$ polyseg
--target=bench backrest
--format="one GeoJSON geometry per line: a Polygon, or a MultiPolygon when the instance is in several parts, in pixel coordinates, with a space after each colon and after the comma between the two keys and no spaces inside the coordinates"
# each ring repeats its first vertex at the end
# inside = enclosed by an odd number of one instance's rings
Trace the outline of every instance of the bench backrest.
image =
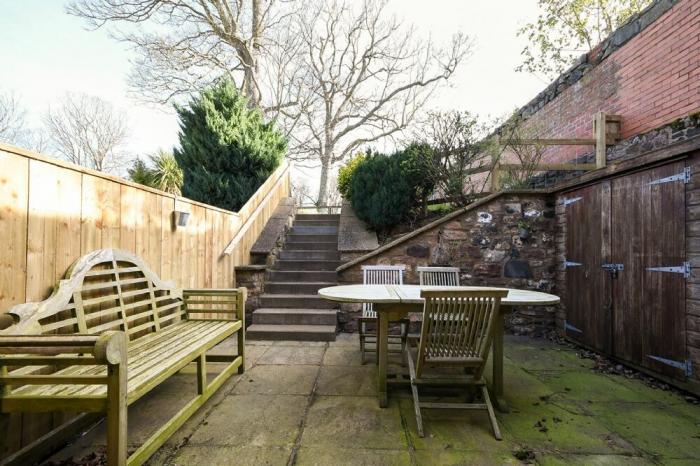
{"type": "Polygon", "coordinates": [[[8,312],[19,322],[2,333],[27,334],[97,334],[110,330],[122,330],[126,332],[130,340],[158,331],[186,317],[182,302],[182,292],[171,284],[161,280],[135,255],[115,249],[101,249],[93,252],[77,260],[66,273],[65,279],[61,280],[47,300],[37,303],[29,303],[16,306],[8,312]]]}

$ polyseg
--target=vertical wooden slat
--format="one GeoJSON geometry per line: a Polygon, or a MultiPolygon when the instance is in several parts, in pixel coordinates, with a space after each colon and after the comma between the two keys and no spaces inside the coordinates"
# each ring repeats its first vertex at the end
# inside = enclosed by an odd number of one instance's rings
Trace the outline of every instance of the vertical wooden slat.
{"type": "Polygon", "coordinates": [[[3,169],[0,173],[0,236],[4,243],[0,251],[0,312],[6,312],[11,306],[25,301],[26,281],[28,202],[29,161],[13,154],[0,152],[0,165],[3,169]]]}
{"type": "Polygon", "coordinates": [[[120,249],[136,254],[136,227],[142,206],[136,205],[138,194],[135,188],[123,185],[121,187],[120,212],[120,249]]]}

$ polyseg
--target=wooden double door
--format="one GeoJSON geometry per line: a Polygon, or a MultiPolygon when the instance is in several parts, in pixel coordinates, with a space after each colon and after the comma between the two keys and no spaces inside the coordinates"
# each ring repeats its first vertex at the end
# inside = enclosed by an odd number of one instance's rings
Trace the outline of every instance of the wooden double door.
{"type": "Polygon", "coordinates": [[[566,213],[566,335],[588,346],[633,364],[676,379],[684,380],[687,374],[685,326],[685,290],[688,267],[685,251],[685,186],[688,174],[683,160],[597,183],[567,193],[563,200],[566,213]]]}

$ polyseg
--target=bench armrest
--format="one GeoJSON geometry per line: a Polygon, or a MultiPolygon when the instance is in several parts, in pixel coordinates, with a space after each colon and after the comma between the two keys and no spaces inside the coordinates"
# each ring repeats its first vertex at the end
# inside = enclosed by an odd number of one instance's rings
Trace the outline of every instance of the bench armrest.
{"type": "Polygon", "coordinates": [[[109,383],[109,376],[71,376],[51,374],[36,375],[35,373],[47,367],[64,367],[76,365],[105,365],[109,367],[127,366],[127,342],[125,333],[120,331],[110,331],[99,335],[16,335],[0,336],[0,393],[8,393],[8,385],[29,385],[76,384],[103,385],[109,383]],[[17,368],[8,374],[8,365],[17,368]]]}
{"type": "Polygon", "coordinates": [[[182,293],[184,306],[189,318],[193,318],[212,320],[240,320],[245,328],[245,304],[247,296],[247,290],[244,286],[239,288],[221,289],[183,289],[182,293]]]}

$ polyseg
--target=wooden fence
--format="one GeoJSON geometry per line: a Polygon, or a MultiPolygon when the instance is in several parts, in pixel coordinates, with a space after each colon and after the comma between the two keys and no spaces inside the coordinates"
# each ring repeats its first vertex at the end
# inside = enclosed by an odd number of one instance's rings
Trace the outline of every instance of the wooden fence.
{"type": "MultiPolygon", "coordinates": [[[[234,266],[249,263],[249,250],[282,197],[290,196],[289,166],[286,162],[278,168],[243,207],[236,213],[193,201],[98,172],[83,168],[8,145],[0,144],[0,303],[0,313],[5,312],[14,304],[45,299],[70,265],[80,256],[95,249],[113,247],[132,252],[143,258],[152,269],[165,279],[175,280],[179,287],[231,287],[235,285],[234,266]],[[191,213],[185,227],[175,226],[174,210],[191,213]]],[[[11,451],[34,440],[60,421],[50,416],[25,415],[24,422],[12,422],[5,447],[11,451]]]]}

